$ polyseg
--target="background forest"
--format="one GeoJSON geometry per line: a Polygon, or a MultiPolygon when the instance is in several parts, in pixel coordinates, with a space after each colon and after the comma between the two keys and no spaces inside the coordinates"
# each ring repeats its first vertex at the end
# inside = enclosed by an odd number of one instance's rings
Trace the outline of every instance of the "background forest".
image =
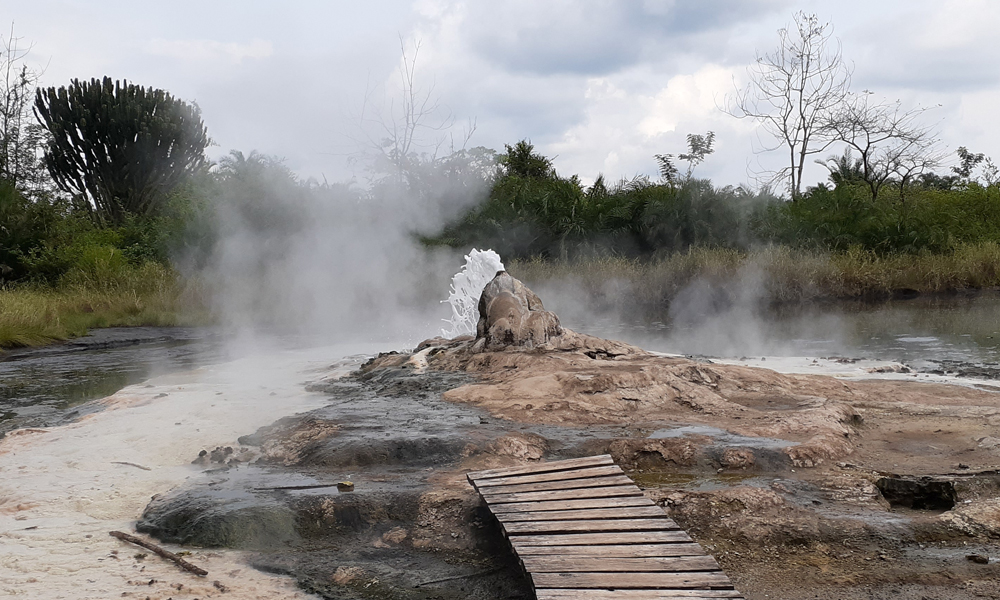
{"type": "Polygon", "coordinates": [[[341,185],[299,178],[278,157],[235,151],[214,163],[204,157],[211,138],[197,106],[158,89],[107,78],[45,88],[25,62],[20,39],[7,37],[0,54],[0,347],[31,345],[81,334],[90,326],[201,323],[213,320],[208,275],[233,222],[258,239],[261,262],[283,253],[283,240],[301,235],[316,206],[341,219],[379,219],[379,208],[405,204],[434,212],[434,218],[413,221],[407,234],[428,252],[490,247],[501,254],[514,274],[528,280],[574,278],[590,292],[595,302],[621,302],[602,297],[602,281],[619,280],[630,286],[630,303],[660,307],[694,277],[730,277],[750,264],[768,274],[768,295],[775,302],[977,288],[1000,285],[1000,175],[990,158],[961,147],[955,153],[942,150],[921,109],[910,109],[850,91],[849,72],[838,53],[825,46],[830,32],[811,15],[798,14],[793,27],[781,31],[779,51],[758,57],[749,87],[735,91],[723,108],[736,118],[752,119],[781,142],[792,159],[781,172],[755,175],[754,187],[723,185],[697,177],[697,166],[712,157],[715,133],[689,134],[687,148],[656,155],[659,174],[610,181],[598,173],[590,185],[556,172],[551,159],[538,153],[529,140],[513,141],[501,151],[470,146],[415,150],[410,143],[423,115],[412,105],[400,133],[379,140],[362,156],[368,180],[341,185]],[[802,167],[811,160],[827,168],[828,180],[813,186],[802,185],[802,167]],[[802,107],[798,112],[770,114],[764,104],[802,107]],[[812,52],[812,63],[787,59],[804,51],[812,52]]]}

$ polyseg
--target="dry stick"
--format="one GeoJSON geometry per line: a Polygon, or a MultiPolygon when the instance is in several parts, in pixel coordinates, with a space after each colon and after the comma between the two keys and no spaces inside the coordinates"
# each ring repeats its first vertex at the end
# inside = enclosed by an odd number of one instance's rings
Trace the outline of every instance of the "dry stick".
{"type": "Polygon", "coordinates": [[[164,558],[174,562],[184,569],[201,576],[205,576],[209,573],[205,570],[190,563],[173,553],[163,549],[151,543],[126,533],[118,531],[110,531],[109,535],[145,548],[164,558]]]}
{"type": "Polygon", "coordinates": [[[134,463],[130,462],[118,461],[112,461],[112,464],[118,464],[136,467],[143,470],[147,471],[151,471],[153,469],[134,463]]]}

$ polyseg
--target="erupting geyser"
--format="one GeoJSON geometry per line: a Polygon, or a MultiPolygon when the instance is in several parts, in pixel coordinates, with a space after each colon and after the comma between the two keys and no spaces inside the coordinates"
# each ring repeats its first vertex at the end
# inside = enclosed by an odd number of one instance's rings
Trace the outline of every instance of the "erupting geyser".
{"type": "Polygon", "coordinates": [[[442,330],[442,335],[447,338],[476,334],[477,323],[480,317],[478,307],[482,291],[498,272],[505,269],[500,257],[497,253],[491,250],[481,251],[473,248],[465,257],[466,263],[461,270],[453,277],[449,298],[443,302],[451,304],[452,314],[451,319],[444,319],[451,327],[442,330]]]}

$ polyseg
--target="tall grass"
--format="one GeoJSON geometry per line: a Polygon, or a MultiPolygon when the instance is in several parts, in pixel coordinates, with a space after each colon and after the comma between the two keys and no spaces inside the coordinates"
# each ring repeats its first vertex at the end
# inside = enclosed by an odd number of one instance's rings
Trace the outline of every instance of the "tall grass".
{"type": "Polygon", "coordinates": [[[772,303],[805,302],[830,298],[848,299],[885,297],[901,292],[933,293],[1000,286],[1000,243],[959,244],[951,253],[881,254],[855,247],[843,252],[826,252],[782,246],[768,246],[746,251],[731,249],[694,247],[686,251],[651,260],[617,257],[604,257],[567,262],[536,260],[509,261],[507,265],[511,274],[531,285],[566,283],[583,292],[595,307],[608,307],[625,303],[635,307],[654,308],[667,305],[684,288],[699,279],[720,284],[759,286],[761,296],[772,303]]]}
{"type": "Polygon", "coordinates": [[[145,326],[194,325],[208,322],[209,316],[198,285],[183,281],[170,269],[158,263],[149,262],[137,267],[122,265],[111,266],[99,260],[94,263],[95,269],[74,268],[65,275],[56,287],[38,284],[8,285],[0,288],[0,349],[42,345],[83,335],[91,328],[115,326],[145,326]]]}

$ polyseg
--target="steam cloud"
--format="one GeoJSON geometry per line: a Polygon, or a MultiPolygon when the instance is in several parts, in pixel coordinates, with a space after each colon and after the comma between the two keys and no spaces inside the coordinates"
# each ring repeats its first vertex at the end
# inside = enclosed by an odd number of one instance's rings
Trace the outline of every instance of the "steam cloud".
{"type": "Polygon", "coordinates": [[[247,159],[239,155],[214,204],[215,242],[199,274],[210,291],[212,307],[224,325],[244,337],[265,334],[293,334],[324,343],[352,341],[411,341],[433,336],[448,310],[439,303],[447,293],[449,277],[461,266],[461,252],[423,248],[416,235],[434,232],[446,221],[480,199],[486,186],[459,182],[430,170],[422,175],[425,188],[433,191],[418,196],[395,185],[367,192],[345,185],[308,185],[296,182],[281,164],[254,154],[247,159]]]}

